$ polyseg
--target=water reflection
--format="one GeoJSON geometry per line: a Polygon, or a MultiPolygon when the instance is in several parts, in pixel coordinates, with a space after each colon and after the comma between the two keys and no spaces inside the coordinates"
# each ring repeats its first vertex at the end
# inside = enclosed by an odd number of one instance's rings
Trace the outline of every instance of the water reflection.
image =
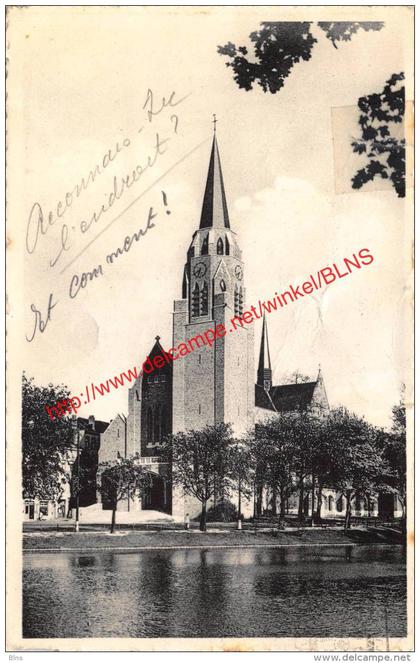
{"type": "Polygon", "coordinates": [[[405,560],[402,548],[386,546],[258,549],[150,551],[138,553],[109,552],[94,554],[65,553],[24,555],[24,592],[23,629],[25,637],[241,637],[384,637],[387,628],[389,637],[401,637],[406,633],[406,603],[405,560]]]}

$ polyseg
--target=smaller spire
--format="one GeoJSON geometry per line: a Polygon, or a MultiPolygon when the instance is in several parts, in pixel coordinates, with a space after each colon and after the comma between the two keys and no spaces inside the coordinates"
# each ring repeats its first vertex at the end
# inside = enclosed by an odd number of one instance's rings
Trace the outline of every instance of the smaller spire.
{"type": "Polygon", "coordinates": [[[318,368],[317,382],[318,380],[319,382],[319,380],[321,376],[321,363],[319,363],[318,368]]]}
{"type": "Polygon", "coordinates": [[[155,337],[155,339],[158,343],[159,342],[161,337],[158,335],[155,337]]]}
{"type": "Polygon", "coordinates": [[[268,333],[265,313],[264,313],[261,339],[259,361],[257,379],[257,384],[263,387],[268,392],[272,386],[272,374],[270,353],[269,348],[268,333]]]}
{"type": "Polygon", "coordinates": [[[213,114],[213,121],[214,133],[216,133],[216,124],[218,120],[217,121],[216,114],[213,114]]]}

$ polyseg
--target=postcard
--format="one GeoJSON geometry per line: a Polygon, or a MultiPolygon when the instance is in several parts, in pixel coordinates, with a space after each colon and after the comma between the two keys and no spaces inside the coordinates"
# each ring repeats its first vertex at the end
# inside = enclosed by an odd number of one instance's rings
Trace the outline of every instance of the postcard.
{"type": "Polygon", "coordinates": [[[7,64],[7,647],[10,652],[169,651],[409,652],[413,650],[413,146],[413,6],[95,6],[7,6],[7,64]]]}

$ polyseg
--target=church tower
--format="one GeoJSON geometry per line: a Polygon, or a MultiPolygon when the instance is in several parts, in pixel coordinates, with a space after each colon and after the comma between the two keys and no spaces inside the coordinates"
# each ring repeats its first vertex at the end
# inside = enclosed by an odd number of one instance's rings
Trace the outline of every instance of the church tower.
{"type": "Polygon", "coordinates": [[[187,254],[182,283],[182,298],[174,302],[173,325],[173,347],[185,343],[210,329],[215,330],[218,325],[225,325],[226,335],[216,340],[212,347],[194,345],[194,350],[173,362],[173,432],[191,429],[200,429],[205,426],[223,422],[232,424],[235,435],[240,436],[254,423],[254,394],[253,325],[246,325],[233,329],[230,322],[233,317],[243,315],[246,298],[243,261],[236,234],[231,227],[216,136],[214,131],[212,147],[199,225],[193,236],[187,254]]]}

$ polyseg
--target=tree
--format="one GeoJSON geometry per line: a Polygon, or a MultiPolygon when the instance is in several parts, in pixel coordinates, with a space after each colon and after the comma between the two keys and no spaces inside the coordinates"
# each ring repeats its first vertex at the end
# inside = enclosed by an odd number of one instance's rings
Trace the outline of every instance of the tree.
{"type": "Polygon", "coordinates": [[[354,153],[367,156],[367,164],[356,173],[352,179],[352,187],[358,189],[378,176],[384,179],[390,179],[398,197],[405,197],[405,139],[391,135],[394,126],[402,123],[405,109],[405,89],[401,82],[404,78],[404,72],[392,75],[386,83],[382,92],[372,94],[359,98],[358,105],[361,112],[359,119],[359,124],[361,128],[361,137],[351,143],[354,153]]]}
{"type": "Polygon", "coordinates": [[[33,378],[28,378],[24,372],[22,379],[22,474],[24,495],[31,498],[58,500],[62,496],[65,484],[70,480],[65,470],[68,454],[74,449],[72,425],[69,417],[56,418],[52,420],[45,411],[45,406],[68,398],[70,393],[67,387],[63,385],[55,386],[50,384],[46,387],[41,387],[36,385],[33,378]]]}
{"type": "Polygon", "coordinates": [[[277,494],[280,498],[280,514],[282,518],[285,514],[286,502],[296,487],[293,472],[296,462],[296,456],[293,417],[289,415],[274,416],[266,422],[256,424],[254,437],[251,449],[257,471],[256,480],[258,485],[265,485],[273,492],[273,514],[276,515],[277,494]]]}
{"type": "Polygon", "coordinates": [[[310,376],[303,374],[297,370],[296,370],[291,373],[285,375],[283,380],[283,384],[290,384],[297,383],[295,384],[302,383],[306,383],[311,382],[311,380],[310,376]]]}
{"type": "Polygon", "coordinates": [[[252,495],[252,485],[254,473],[254,465],[252,461],[252,457],[249,442],[236,440],[230,448],[229,453],[228,465],[229,478],[231,482],[231,489],[238,494],[238,508],[237,506],[238,521],[237,528],[242,529],[242,497],[249,499],[252,495]]]}
{"type": "MultiPolygon", "coordinates": [[[[262,22],[260,30],[252,32],[249,36],[254,48],[255,61],[247,59],[248,49],[244,46],[237,47],[231,42],[218,47],[219,54],[227,56],[230,60],[225,64],[230,67],[234,70],[234,79],[240,88],[250,91],[256,81],[265,92],[270,91],[273,95],[282,88],[294,65],[301,61],[308,61],[312,56],[312,49],[318,40],[312,34],[312,22],[262,22]]],[[[382,29],[384,22],[319,22],[317,25],[325,36],[330,40],[336,49],[339,41],[350,41],[353,35],[361,29],[365,31],[377,31],[382,29]]]]}
{"type": "Polygon", "coordinates": [[[171,454],[172,462],[172,480],[174,485],[181,486],[186,494],[193,496],[201,502],[200,531],[206,531],[207,509],[207,503],[209,499],[225,492],[229,487],[229,456],[230,448],[233,442],[231,428],[229,424],[220,423],[212,426],[208,425],[201,430],[192,430],[175,434],[169,437],[166,442],[166,451],[171,454]]]}
{"type": "Polygon", "coordinates": [[[377,447],[377,430],[363,419],[343,408],[339,408],[330,412],[325,422],[325,433],[330,440],[334,440],[334,453],[331,458],[330,465],[330,474],[331,486],[342,493],[346,498],[345,530],[351,527],[352,500],[356,497],[368,497],[373,493],[389,488],[382,479],[386,473],[386,464],[383,454],[377,447]]]}
{"type": "Polygon", "coordinates": [[[393,419],[392,427],[390,432],[384,432],[379,441],[379,447],[383,454],[388,465],[389,471],[387,477],[388,482],[392,488],[398,492],[403,506],[403,521],[406,517],[406,410],[403,395],[402,395],[399,403],[393,407],[392,411],[393,419]]]}
{"type": "Polygon", "coordinates": [[[103,499],[110,501],[112,512],[111,527],[110,532],[113,533],[115,529],[116,513],[118,504],[121,500],[134,498],[136,494],[138,495],[143,489],[150,485],[150,479],[148,474],[139,463],[138,457],[134,456],[129,458],[119,458],[115,461],[109,461],[101,464],[98,469],[100,474],[99,484],[98,487],[101,491],[103,499]]]}

